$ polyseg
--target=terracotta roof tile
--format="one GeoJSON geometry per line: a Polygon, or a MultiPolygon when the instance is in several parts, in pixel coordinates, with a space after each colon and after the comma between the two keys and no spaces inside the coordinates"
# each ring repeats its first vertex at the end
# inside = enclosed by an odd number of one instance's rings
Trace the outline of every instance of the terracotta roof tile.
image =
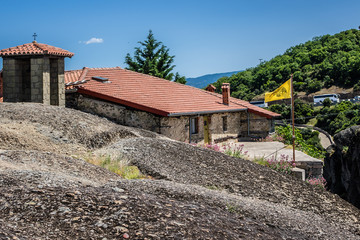
{"type": "Polygon", "coordinates": [[[230,104],[225,106],[222,102],[222,95],[193,87],[177,83],[151,76],[116,67],[117,68],[84,68],[83,70],[69,71],[65,72],[65,80],[67,83],[75,81],[86,80],[78,90],[78,92],[102,99],[118,103],[127,106],[164,116],[179,115],[188,115],[205,112],[219,112],[247,110],[268,118],[279,116],[280,115],[235,98],[230,98],[230,104]],[[110,80],[107,82],[103,82],[91,79],[95,76],[99,76],[110,80]],[[82,74],[86,69],[86,74],[82,74]],[[80,79],[81,74],[83,79],[80,79]]]}
{"type": "Polygon", "coordinates": [[[46,44],[38,43],[34,41],[35,42],[25,44],[18,46],[0,50],[0,56],[7,56],[38,55],[51,55],[55,56],[72,57],[74,54],[66,50],[48,45],[46,44]]]}

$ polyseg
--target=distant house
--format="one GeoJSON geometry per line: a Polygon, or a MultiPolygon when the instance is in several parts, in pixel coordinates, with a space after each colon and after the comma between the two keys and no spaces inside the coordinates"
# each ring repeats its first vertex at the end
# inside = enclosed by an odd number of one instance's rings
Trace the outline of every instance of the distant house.
{"type": "Polygon", "coordinates": [[[92,113],[111,119],[121,124],[146,129],[159,133],[176,140],[187,142],[202,142],[209,143],[219,141],[230,137],[247,136],[265,137],[273,128],[273,118],[279,115],[230,96],[230,84],[224,83],[222,87],[222,94],[214,93],[215,87],[211,85],[208,86],[207,91],[117,67],[113,68],[85,68],[78,70],[64,72],[64,58],[73,56],[74,54],[66,50],[33,41],[34,42],[10,48],[0,50],[0,55],[3,59],[4,64],[0,79],[0,94],[3,88],[3,102],[36,102],[49,105],[66,106],[92,113]]]}
{"type": "Polygon", "coordinates": [[[208,87],[207,91],[124,69],[117,67],[113,68],[84,68],[80,70],[65,71],[65,81],[67,88],[67,94],[66,99],[67,105],[81,110],[97,114],[111,119],[121,124],[150,130],[164,135],[176,140],[188,142],[213,142],[231,137],[248,136],[264,137],[273,129],[273,118],[279,115],[230,96],[230,86],[226,82],[222,87],[222,94],[215,93],[212,85],[208,87]]]}

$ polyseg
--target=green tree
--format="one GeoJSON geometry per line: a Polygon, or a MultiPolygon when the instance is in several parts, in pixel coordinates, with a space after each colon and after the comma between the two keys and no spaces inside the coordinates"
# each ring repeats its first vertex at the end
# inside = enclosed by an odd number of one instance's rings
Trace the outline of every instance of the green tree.
{"type": "Polygon", "coordinates": [[[329,99],[331,98],[325,98],[323,102],[323,107],[330,107],[332,103],[333,102],[329,99]]]}
{"type": "Polygon", "coordinates": [[[187,81],[186,80],[185,76],[179,76],[181,75],[177,72],[175,75],[174,82],[181,83],[182,84],[186,84],[187,81]]]}
{"type": "Polygon", "coordinates": [[[125,63],[129,66],[125,67],[130,70],[146,74],[165,79],[171,80],[175,77],[175,81],[183,83],[187,83],[185,77],[181,77],[178,73],[175,76],[172,72],[175,66],[173,64],[175,56],[169,54],[169,49],[161,42],[156,40],[151,30],[150,29],[146,40],[138,43],[142,46],[135,48],[134,56],[132,58],[128,52],[125,58],[125,63]]]}

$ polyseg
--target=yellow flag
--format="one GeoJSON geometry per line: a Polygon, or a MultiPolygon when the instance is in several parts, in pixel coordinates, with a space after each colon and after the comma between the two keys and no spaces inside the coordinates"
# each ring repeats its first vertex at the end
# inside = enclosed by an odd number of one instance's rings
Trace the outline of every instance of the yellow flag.
{"type": "Polygon", "coordinates": [[[272,92],[265,93],[265,102],[267,102],[284,99],[289,98],[291,98],[291,79],[290,79],[287,81],[274,91],[272,92]]]}

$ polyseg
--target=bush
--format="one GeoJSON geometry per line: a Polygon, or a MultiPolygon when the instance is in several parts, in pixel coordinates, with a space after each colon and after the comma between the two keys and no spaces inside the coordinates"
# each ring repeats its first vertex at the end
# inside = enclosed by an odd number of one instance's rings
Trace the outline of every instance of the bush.
{"type": "Polygon", "coordinates": [[[276,159],[276,156],[273,156],[265,161],[267,161],[267,166],[279,172],[287,174],[291,174],[291,169],[295,167],[295,162],[293,159],[289,160],[289,156],[287,155],[281,154],[279,160],[276,159]]]}
{"type": "Polygon", "coordinates": [[[330,107],[332,103],[333,102],[329,99],[331,98],[325,98],[323,102],[323,107],[330,107]]]}
{"type": "Polygon", "coordinates": [[[315,186],[319,188],[324,189],[326,188],[326,184],[327,184],[325,179],[323,177],[315,178],[309,177],[311,178],[306,179],[306,182],[310,184],[311,185],[315,186]]]}
{"type": "MultiPolygon", "coordinates": [[[[299,129],[295,128],[295,148],[315,158],[324,158],[325,154],[325,150],[321,147],[319,139],[315,137],[310,140],[309,139],[305,140],[299,129]],[[313,145],[315,140],[318,144],[313,145]]],[[[284,139],[284,143],[290,145],[292,145],[292,128],[289,124],[285,126],[277,126],[275,130],[277,135],[282,136],[284,139]]]]}

